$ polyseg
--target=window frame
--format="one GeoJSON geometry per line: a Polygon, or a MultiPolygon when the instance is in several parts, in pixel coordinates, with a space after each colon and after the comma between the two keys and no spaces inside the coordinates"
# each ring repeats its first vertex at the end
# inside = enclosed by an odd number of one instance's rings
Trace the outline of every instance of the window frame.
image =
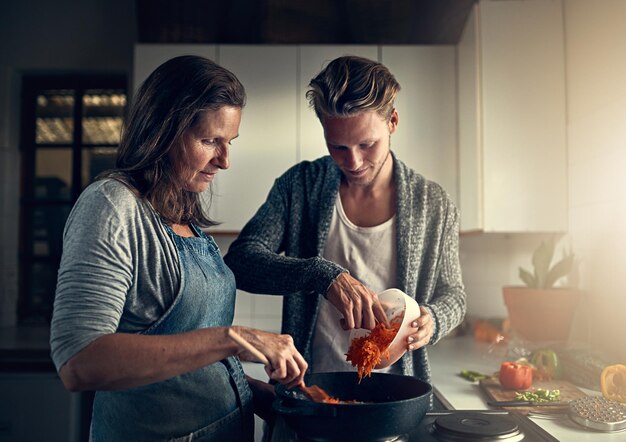
{"type": "Polygon", "coordinates": [[[83,142],[83,98],[87,91],[95,90],[120,90],[126,95],[126,104],[123,118],[128,110],[129,92],[127,75],[122,73],[90,74],[29,74],[22,77],[20,137],[20,148],[21,170],[20,174],[18,272],[18,307],[17,316],[19,324],[50,323],[56,283],[47,289],[46,300],[41,308],[37,307],[32,294],[33,282],[39,276],[32,271],[40,262],[58,271],[62,252],[39,257],[34,250],[34,214],[37,209],[42,208],[66,207],[69,213],[85,185],[82,174],[84,150],[94,147],[118,147],[104,143],[94,145],[83,142]],[[37,144],[37,97],[45,90],[74,90],[73,119],[73,136],[70,144],[37,144]],[[36,162],[37,152],[41,149],[71,149],[71,185],[69,199],[38,199],[35,194],[36,162]]]}

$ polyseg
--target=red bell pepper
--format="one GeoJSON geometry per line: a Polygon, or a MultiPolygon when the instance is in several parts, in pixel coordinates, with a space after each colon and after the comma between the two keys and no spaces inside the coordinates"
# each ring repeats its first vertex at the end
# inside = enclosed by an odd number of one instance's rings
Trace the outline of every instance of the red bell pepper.
{"type": "Polygon", "coordinates": [[[501,385],[504,389],[515,390],[524,390],[529,388],[532,384],[532,367],[528,365],[508,361],[502,363],[499,372],[499,380],[501,385]]]}

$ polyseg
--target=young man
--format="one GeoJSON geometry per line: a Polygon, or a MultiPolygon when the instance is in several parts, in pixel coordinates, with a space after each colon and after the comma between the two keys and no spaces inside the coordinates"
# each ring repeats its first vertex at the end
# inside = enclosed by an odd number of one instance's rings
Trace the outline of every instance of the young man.
{"type": "Polygon", "coordinates": [[[322,125],[329,155],[312,162],[303,161],[278,178],[264,203],[231,246],[224,260],[235,274],[238,288],[251,292],[284,295],[282,331],[293,336],[296,346],[308,361],[313,372],[353,370],[344,357],[349,344],[346,329],[375,327],[376,321],[387,321],[376,294],[387,288],[397,287],[416,299],[422,314],[412,323],[416,331],[406,339],[407,353],[390,368],[391,372],[415,376],[429,383],[430,371],[425,346],[436,342],[461,322],[467,308],[458,255],[459,213],[443,189],[410,169],[391,152],[391,135],[397,130],[399,119],[393,100],[401,87],[386,67],[379,63],[359,57],[347,56],[333,60],[311,83],[307,96],[322,125]]]}

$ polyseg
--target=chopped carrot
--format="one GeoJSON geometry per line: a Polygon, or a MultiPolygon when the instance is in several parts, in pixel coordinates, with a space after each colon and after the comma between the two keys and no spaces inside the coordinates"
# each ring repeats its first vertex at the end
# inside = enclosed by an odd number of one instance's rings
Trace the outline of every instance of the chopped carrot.
{"type": "Polygon", "coordinates": [[[355,400],[341,400],[328,394],[325,390],[320,387],[316,385],[307,386],[303,384],[299,386],[300,390],[311,400],[315,402],[331,404],[350,404],[363,403],[355,400]]]}
{"type": "Polygon", "coordinates": [[[358,368],[359,382],[365,377],[370,377],[372,371],[380,362],[383,356],[389,359],[389,353],[388,348],[399,330],[402,320],[403,315],[398,315],[390,323],[391,327],[387,329],[383,323],[378,323],[371,331],[369,335],[353,339],[345,359],[358,368]]]}

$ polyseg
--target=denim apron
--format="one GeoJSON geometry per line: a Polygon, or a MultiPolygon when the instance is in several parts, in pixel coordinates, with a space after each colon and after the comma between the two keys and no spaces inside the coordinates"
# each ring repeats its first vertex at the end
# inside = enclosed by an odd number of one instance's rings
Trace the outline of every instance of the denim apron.
{"type": "MultiPolygon", "coordinates": [[[[90,439],[95,442],[128,441],[232,441],[253,441],[254,417],[252,407],[252,394],[238,358],[230,357],[223,360],[164,381],[121,391],[98,391],[95,395],[90,439]]],[[[213,239],[192,226],[198,237],[187,238],[176,235],[170,227],[166,226],[167,231],[177,246],[181,268],[181,288],[174,302],[164,315],[149,328],[140,333],[147,335],[170,335],[207,327],[226,326],[231,325],[234,313],[235,285],[233,273],[223,262],[219,249],[213,239]]]]}

